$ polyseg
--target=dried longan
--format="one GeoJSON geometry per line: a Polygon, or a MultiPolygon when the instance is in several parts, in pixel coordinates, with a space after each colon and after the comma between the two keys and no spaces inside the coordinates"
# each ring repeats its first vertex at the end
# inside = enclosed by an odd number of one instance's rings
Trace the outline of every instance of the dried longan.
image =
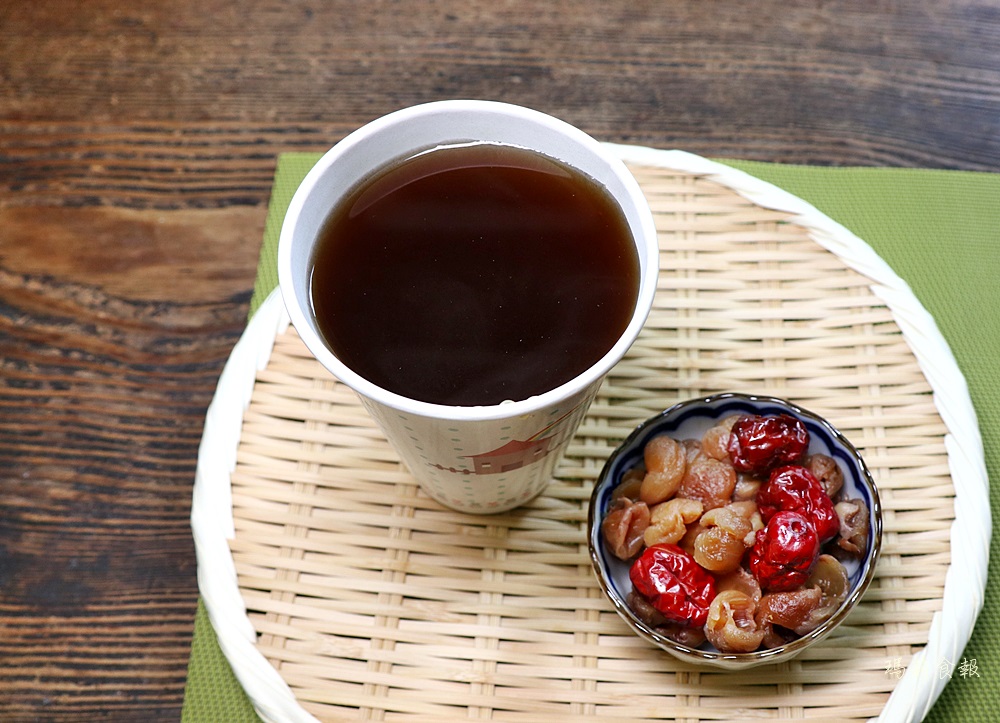
{"type": "Polygon", "coordinates": [[[707,511],[722,506],[730,501],[736,482],[736,473],[732,466],[725,462],[708,457],[702,457],[689,466],[676,492],[678,496],[699,500],[707,511]]]}
{"type": "Polygon", "coordinates": [[[642,550],[644,540],[643,536],[650,522],[650,510],[644,502],[631,500],[625,497],[619,497],[612,502],[608,512],[602,521],[601,532],[614,555],[620,559],[626,560],[632,558],[642,550]]]}
{"type": "Polygon", "coordinates": [[[728,443],[730,431],[719,426],[715,426],[706,431],[701,443],[703,453],[707,456],[718,460],[729,461],[728,443]]]}
{"type": "Polygon", "coordinates": [[[686,452],[681,444],[667,435],[660,435],[648,441],[643,450],[646,473],[641,484],[639,496],[642,501],[651,506],[670,498],[675,494],[685,475],[687,468],[686,452]]]}
{"type": "Polygon", "coordinates": [[[735,415],[726,418],[707,430],[701,439],[701,449],[706,456],[723,461],[730,461],[728,448],[730,434],[735,422],[739,419],[739,415],[735,415]]]}
{"type": "Polygon", "coordinates": [[[762,595],[762,591],[759,583],[756,579],[746,568],[742,566],[733,571],[718,577],[716,583],[717,594],[727,590],[733,590],[741,592],[751,598],[756,604],[760,599],[762,595]]]}
{"type": "Polygon", "coordinates": [[[731,572],[740,567],[746,548],[741,539],[735,537],[718,527],[708,527],[694,540],[693,553],[695,561],[705,569],[717,574],[722,574],[731,572]]]}
{"type": "Polygon", "coordinates": [[[760,646],[764,636],[764,629],[758,625],[755,615],[756,604],[748,595],[736,590],[726,590],[718,593],[710,605],[705,630],[708,641],[723,653],[739,653],[752,652],[760,646]]]}
{"type": "Polygon", "coordinates": [[[869,514],[868,509],[864,502],[858,499],[840,501],[834,505],[834,510],[840,522],[839,538],[837,544],[842,549],[854,555],[861,555],[866,548],[869,532],[869,514]]]}
{"type": "Polygon", "coordinates": [[[817,479],[831,498],[835,497],[842,487],[844,483],[843,471],[834,459],[826,455],[817,453],[806,458],[803,463],[817,479]]]}
{"type": "Polygon", "coordinates": [[[733,501],[750,501],[755,500],[762,484],[762,479],[741,473],[737,475],[737,479],[733,494],[733,501]]]}
{"type": "Polygon", "coordinates": [[[803,587],[795,590],[769,593],[764,595],[761,599],[757,610],[757,619],[760,624],[776,625],[794,632],[799,635],[804,634],[798,631],[802,625],[808,625],[811,613],[819,606],[823,594],[819,588],[807,588],[803,587]]]}
{"type": "Polygon", "coordinates": [[[620,482],[614,489],[612,493],[612,500],[621,497],[626,497],[632,500],[640,500],[640,494],[641,484],[645,474],[645,470],[644,466],[640,465],[630,469],[624,473],[620,482]]]}
{"type": "Polygon", "coordinates": [[[674,641],[692,648],[697,648],[705,642],[706,637],[705,632],[703,627],[698,627],[682,625],[677,623],[668,622],[667,624],[656,628],[657,632],[674,641]]]}
{"type": "Polygon", "coordinates": [[[803,587],[817,589],[821,592],[820,599],[816,607],[795,629],[796,633],[802,635],[813,631],[832,616],[840,606],[846,597],[850,588],[850,582],[845,568],[836,558],[827,554],[823,554],[818,557],[817,563],[803,587]]]}
{"type": "Polygon", "coordinates": [[[675,544],[679,542],[687,532],[687,526],[700,518],[704,507],[699,501],[683,498],[674,498],[660,503],[650,509],[650,522],[644,533],[644,539],[646,546],[664,543],[675,544]]]}
{"type": "Polygon", "coordinates": [[[716,574],[723,574],[735,571],[741,565],[746,549],[753,545],[755,533],[754,515],[758,529],[764,526],[753,502],[734,503],[710,510],[704,513],[698,523],[706,529],[693,541],[693,554],[696,561],[705,568],[716,574]]]}

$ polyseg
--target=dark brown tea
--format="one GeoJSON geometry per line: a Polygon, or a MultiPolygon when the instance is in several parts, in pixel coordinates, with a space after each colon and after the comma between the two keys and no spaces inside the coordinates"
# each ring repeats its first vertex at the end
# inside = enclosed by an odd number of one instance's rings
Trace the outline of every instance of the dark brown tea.
{"type": "Polygon", "coordinates": [[[490,405],[540,394],[565,383],[596,363],[616,343],[632,317],[638,295],[639,261],[625,217],[606,189],[574,169],[531,151],[497,144],[470,144],[436,148],[390,166],[361,185],[335,208],[323,227],[313,259],[312,304],[322,336],[338,358],[357,373],[380,387],[416,400],[446,405],[490,405]]]}

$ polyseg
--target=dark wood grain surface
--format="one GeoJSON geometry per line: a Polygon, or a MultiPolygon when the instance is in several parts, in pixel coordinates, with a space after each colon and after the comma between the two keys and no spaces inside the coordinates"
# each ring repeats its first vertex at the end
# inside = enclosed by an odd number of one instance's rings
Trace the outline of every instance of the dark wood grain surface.
{"type": "Polygon", "coordinates": [[[690,150],[707,156],[828,165],[871,165],[1000,171],[1000,5],[990,0],[719,2],[463,0],[282,1],[0,0],[0,721],[177,721],[180,715],[197,592],[189,516],[197,447],[218,374],[245,323],[276,155],[287,150],[323,151],[347,132],[379,115],[416,102],[455,97],[498,99],[531,106],[568,120],[600,139],[690,150]]]}

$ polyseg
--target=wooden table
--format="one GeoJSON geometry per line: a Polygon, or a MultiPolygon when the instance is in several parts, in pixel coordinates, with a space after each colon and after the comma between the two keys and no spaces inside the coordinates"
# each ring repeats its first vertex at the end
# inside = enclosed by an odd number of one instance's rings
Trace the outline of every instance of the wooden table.
{"type": "Polygon", "coordinates": [[[276,156],[283,151],[320,151],[371,118],[412,103],[455,97],[500,99],[548,111],[605,140],[684,149],[707,156],[828,165],[880,165],[1000,171],[1000,13],[990,0],[841,1],[764,3],[577,0],[534,4],[519,0],[317,2],[286,0],[114,1],[0,0],[0,719],[7,721],[179,720],[197,592],[189,516],[197,447],[218,374],[245,322],[276,156]]]}

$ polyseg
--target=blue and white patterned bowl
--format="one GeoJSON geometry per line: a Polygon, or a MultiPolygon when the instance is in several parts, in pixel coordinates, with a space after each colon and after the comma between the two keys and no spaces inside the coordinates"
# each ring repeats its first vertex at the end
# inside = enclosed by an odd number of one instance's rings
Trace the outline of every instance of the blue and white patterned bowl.
{"type": "Polygon", "coordinates": [[[590,554],[595,572],[602,588],[621,617],[640,637],[685,661],[733,669],[788,660],[825,637],[847,617],[867,588],[873,577],[881,546],[882,518],[878,492],[874,480],[857,450],[840,432],[820,416],[781,399],[732,393],[726,393],[679,403],[639,425],[608,459],[593,490],[588,517],[590,554]],[[629,563],[614,556],[602,541],[601,522],[610,504],[613,491],[626,472],[642,462],[644,445],[654,436],[668,434],[678,439],[699,438],[720,420],[735,414],[767,415],[789,414],[803,421],[811,435],[808,454],[823,453],[835,459],[844,473],[844,495],[862,499],[868,507],[870,527],[867,550],[858,561],[844,562],[852,588],[838,611],[813,632],[780,647],[749,653],[721,653],[707,642],[699,648],[692,648],[665,637],[636,617],[627,604],[626,597],[632,588],[629,578],[629,563]]]}

